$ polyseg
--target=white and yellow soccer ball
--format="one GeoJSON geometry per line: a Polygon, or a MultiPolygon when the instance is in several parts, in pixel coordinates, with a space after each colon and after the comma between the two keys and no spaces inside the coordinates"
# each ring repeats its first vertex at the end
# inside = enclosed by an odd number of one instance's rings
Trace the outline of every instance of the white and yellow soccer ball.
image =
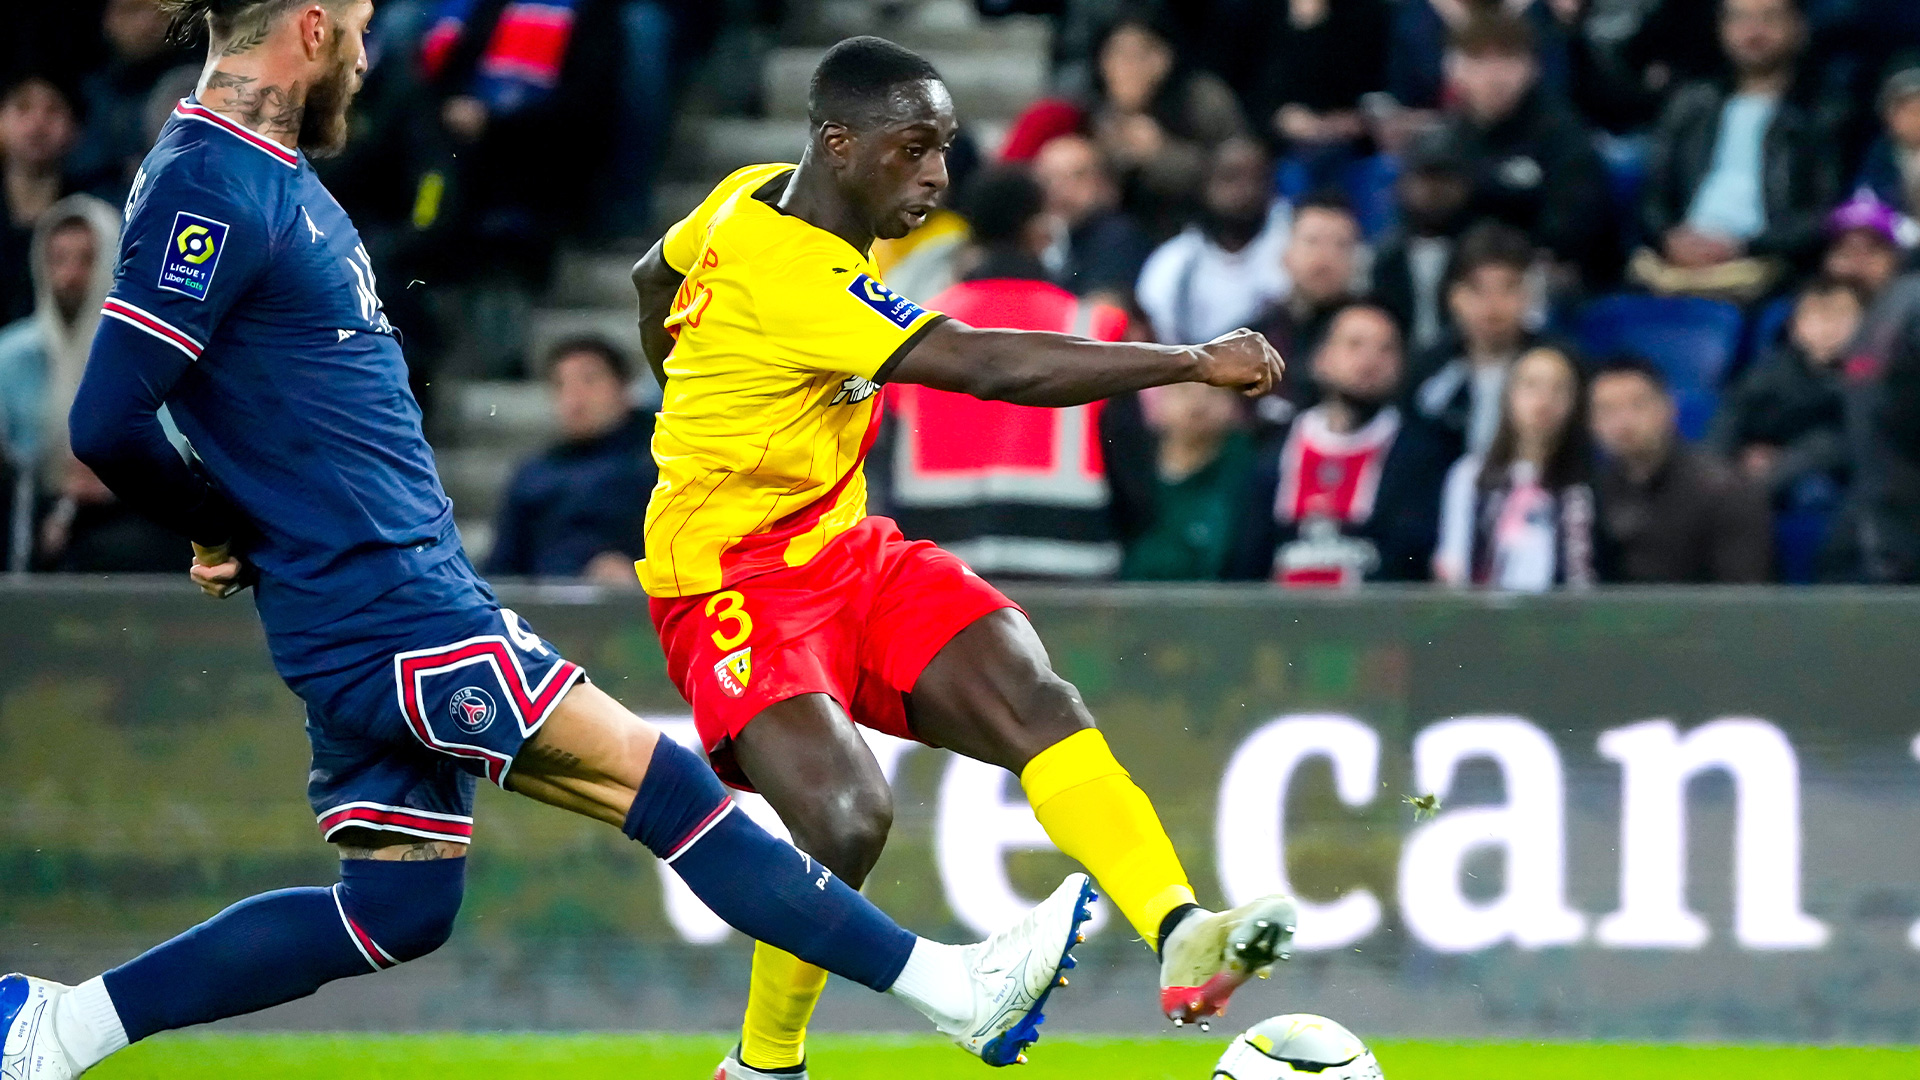
{"type": "Polygon", "coordinates": [[[1372,1053],[1360,1039],[1342,1025],[1330,1019],[1312,1014],[1288,1014],[1265,1020],[1236,1037],[1215,1067],[1212,1080],[1281,1080],[1294,1077],[1309,1077],[1315,1080],[1383,1080],[1383,1075],[1372,1053]]]}

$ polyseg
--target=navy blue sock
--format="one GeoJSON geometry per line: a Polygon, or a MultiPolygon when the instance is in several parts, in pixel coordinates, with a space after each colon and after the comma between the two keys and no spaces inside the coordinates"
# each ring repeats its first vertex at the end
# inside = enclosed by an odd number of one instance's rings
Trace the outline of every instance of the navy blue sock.
{"type": "Polygon", "coordinates": [[[310,995],[327,982],[384,969],[431,952],[447,939],[464,889],[465,858],[416,862],[343,860],[341,883],[331,888],[293,888],[260,895],[235,904],[208,921],[105,974],[104,981],[130,1042],[158,1033],[252,1012],[310,995]]]}
{"type": "Polygon", "coordinates": [[[768,834],[737,808],[702,758],[662,736],[623,830],[670,864],[693,892],[730,926],[815,965],[881,992],[890,988],[903,970],[917,939],[805,854],[768,834]]]}

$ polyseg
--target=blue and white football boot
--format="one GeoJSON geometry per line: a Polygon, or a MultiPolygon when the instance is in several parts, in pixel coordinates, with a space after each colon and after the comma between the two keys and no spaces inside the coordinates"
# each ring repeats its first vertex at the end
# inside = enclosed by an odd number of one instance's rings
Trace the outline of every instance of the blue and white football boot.
{"type": "Polygon", "coordinates": [[[15,973],[0,977],[0,1031],[4,1031],[4,1042],[0,1044],[0,1080],[72,1080],[80,1074],[54,1032],[53,1014],[55,1002],[73,989],[68,986],[15,973]]]}
{"type": "Polygon", "coordinates": [[[1014,926],[964,950],[972,986],[975,1013],[962,1024],[939,1028],[960,1046],[994,1067],[1026,1062],[1025,1049],[1039,1039],[1038,1027],[1046,1020],[1041,1010],[1054,988],[1068,984],[1063,971],[1075,966],[1070,951],[1082,938],[1080,927],[1091,915],[1090,905],[1096,898],[1090,878],[1084,872],[1070,875],[1051,895],[1014,926]]]}

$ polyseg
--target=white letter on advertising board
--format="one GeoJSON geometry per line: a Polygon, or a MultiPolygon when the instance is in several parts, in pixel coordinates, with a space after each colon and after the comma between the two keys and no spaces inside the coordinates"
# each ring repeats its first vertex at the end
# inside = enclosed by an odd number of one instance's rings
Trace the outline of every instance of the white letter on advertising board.
{"type": "MultiPolygon", "coordinates": [[[[1920,951],[1920,922],[1916,922],[1910,929],[1909,934],[1910,945],[1920,951]]],[[[1910,748],[1912,755],[1920,761],[1920,736],[1915,736],[1910,748]]]]}
{"type": "Polygon", "coordinates": [[[1413,750],[1417,792],[1448,796],[1460,764],[1471,759],[1488,759],[1500,769],[1507,802],[1500,806],[1474,806],[1446,810],[1408,836],[1402,856],[1398,892],[1403,918],[1420,942],[1439,952],[1468,952],[1509,941],[1528,948],[1572,944],[1584,937],[1586,917],[1568,906],[1565,897],[1564,788],[1560,758],[1551,738],[1521,717],[1460,717],[1434,724],[1419,734],[1413,750]],[[1482,902],[1465,895],[1461,886],[1467,858],[1484,849],[1504,850],[1504,888],[1500,897],[1482,902]]]}
{"type": "Polygon", "coordinates": [[[1801,839],[1797,758],[1787,738],[1775,725],[1753,718],[1724,718],[1702,725],[1683,737],[1669,720],[1652,720],[1604,732],[1599,739],[1600,754],[1622,765],[1620,909],[1600,921],[1596,936],[1606,945],[1634,948],[1699,948],[1709,937],[1706,922],[1686,907],[1687,833],[1686,788],[1690,779],[1707,770],[1725,770],[1736,789],[1734,923],[1738,942],[1752,949],[1809,949],[1822,947],[1829,937],[1828,927],[1801,911],[1801,839]]]}
{"type": "MultiPolygon", "coordinates": [[[[996,766],[954,755],[942,779],[936,823],[936,858],[948,905],[961,922],[983,937],[1020,921],[1038,900],[1023,897],[1008,879],[1006,857],[1011,852],[1053,849],[1053,844],[1030,808],[1013,774],[996,766]]],[[[1085,927],[1089,938],[1104,922],[1110,903],[1095,904],[1093,918],[1085,927]]]]}
{"type": "MultiPolygon", "coordinates": [[[[1237,748],[1225,773],[1217,809],[1216,858],[1222,889],[1229,903],[1237,905],[1270,893],[1294,893],[1286,871],[1285,815],[1288,791],[1293,775],[1306,760],[1322,756],[1330,762],[1338,798],[1348,807],[1360,808],[1374,801],[1378,781],[1379,737],[1373,729],[1348,715],[1300,715],[1280,717],[1257,730],[1237,748]]],[[[1346,947],[1370,935],[1378,926],[1382,906],[1367,889],[1357,889],[1328,904],[1301,901],[1296,948],[1307,951],[1346,947]]]]}

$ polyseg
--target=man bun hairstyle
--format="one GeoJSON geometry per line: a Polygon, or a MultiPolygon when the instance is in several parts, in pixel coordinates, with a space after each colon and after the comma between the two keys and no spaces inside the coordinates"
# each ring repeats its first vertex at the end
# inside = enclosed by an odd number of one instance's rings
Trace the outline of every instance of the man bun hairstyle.
{"type": "Polygon", "coordinates": [[[921,55],[885,39],[868,35],[845,39],[828,50],[814,70],[809,89],[808,105],[809,121],[815,127],[831,121],[856,129],[866,128],[878,119],[893,91],[902,84],[941,80],[937,70],[921,55]]]}
{"type": "MultiPolygon", "coordinates": [[[[155,0],[159,9],[173,17],[171,37],[178,42],[188,44],[196,43],[204,31],[215,45],[223,45],[234,38],[236,32],[264,37],[265,31],[281,13],[300,4],[304,0],[155,0]]],[[[318,0],[331,6],[338,0],[318,0]]]]}

